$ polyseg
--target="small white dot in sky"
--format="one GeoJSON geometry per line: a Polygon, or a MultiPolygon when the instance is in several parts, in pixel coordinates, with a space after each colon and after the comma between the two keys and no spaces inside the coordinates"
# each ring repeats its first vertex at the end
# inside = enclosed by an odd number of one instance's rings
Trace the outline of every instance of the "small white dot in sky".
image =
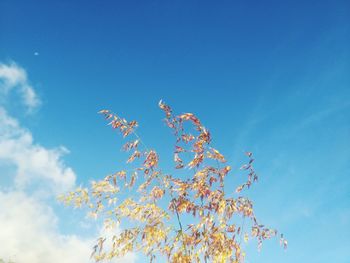
{"type": "Polygon", "coordinates": [[[34,52],[34,56],[38,56],[40,54],[38,52],[34,52]]]}

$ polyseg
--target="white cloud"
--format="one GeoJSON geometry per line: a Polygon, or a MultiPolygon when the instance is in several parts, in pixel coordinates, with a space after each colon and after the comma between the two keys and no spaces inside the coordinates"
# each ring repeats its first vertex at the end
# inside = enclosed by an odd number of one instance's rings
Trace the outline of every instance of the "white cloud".
{"type": "MultiPolygon", "coordinates": [[[[10,259],[18,263],[63,263],[83,263],[92,262],[89,258],[96,238],[88,238],[84,239],[75,235],[64,235],[60,234],[57,226],[58,219],[51,208],[45,204],[29,196],[22,192],[16,191],[16,192],[0,193],[0,205],[1,209],[0,216],[0,223],[1,227],[0,236],[0,258],[10,259]]],[[[130,263],[135,262],[135,256],[132,253],[123,259],[113,261],[118,262],[130,263]]]]}
{"type": "Polygon", "coordinates": [[[22,98],[22,101],[26,107],[27,106],[29,110],[31,110],[39,106],[41,102],[34,90],[32,86],[30,85],[28,80],[26,71],[15,63],[13,62],[8,64],[0,63],[0,95],[5,98],[11,90],[17,89],[22,98]]]}
{"type": "Polygon", "coordinates": [[[7,114],[5,109],[0,108],[0,159],[16,167],[16,174],[14,175],[14,179],[16,188],[24,189],[27,187],[39,184],[41,188],[43,186],[47,187],[50,192],[57,193],[68,190],[74,186],[76,177],[74,171],[69,167],[65,165],[61,159],[62,157],[67,151],[64,147],[60,147],[52,149],[48,149],[38,144],[34,143],[31,132],[21,127],[17,120],[11,117],[7,114]]]}
{"type": "MultiPolygon", "coordinates": [[[[49,202],[50,199],[45,198],[48,194],[52,196],[66,191],[75,186],[76,176],[72,168],[65,164],[62,158],[68,151],[64,146],[51,149],[45,147],[34,141],[32,133],[21,125],[19,121],[8,114],[5,108],[9,103],[3,103],[14,88],[29,111],[40,105],[40,100],[35,91],[29,84],[26,71],[14,63],[6,64],[0,63],[0,176],[7,176],[11,185],[7,191],[0,187],[0,258],[6,260],[10,259],[18,263],[84,263],[91,262],[89,258],[96,238],[95,233],[91,233],[91,238],[85,238],[72,234],[65,235],[61,233],[58,224],[59,220],[64,220],[64,216],[58,218],[49,202]]],[[[127,263],[135,262],[135,255],[131,254],[124,258],[112,262],[127,263]]],[[[77,219],[77,226],[81,220],[77,219]]]]}
{"type": "MultiPolygon", "coordinates": [[[[64,147],[59,147],[52,149],[48,149],[33,141],[33,137],[30,131],[22,127],[19,122],[8,114],[5,108],[0,106],[0,161],[5,164],[14,166],[16,171],[13,177],[16,188],[24,189],[30,186],[36,185],[53,193],[58,193],[69,189],[74,186],[75,182],[76,176],[72,168],[66,166],[62,160],[62,156],[68,152],[64,147]]],[[[0,63],[0,100],[6,98],[8,93],[14,89],[18,89],[19,93],[24,103],[30,110],[39,105],[40,101],[33,88],[29,85],[26,71],[13,62],[9,64],[0,63]]]]}

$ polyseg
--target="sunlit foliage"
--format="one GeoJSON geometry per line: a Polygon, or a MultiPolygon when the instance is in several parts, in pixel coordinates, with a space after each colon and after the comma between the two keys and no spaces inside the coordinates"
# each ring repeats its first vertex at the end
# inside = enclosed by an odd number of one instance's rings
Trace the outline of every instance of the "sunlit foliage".
{"type": "MultiPolygon", "coordinates": [[[[102,218],[107,229],[124,222],[133,227],[124,227],[122,232],[115,235],[109,240],[105,237],[99,237],[91,255],[97,261],[123,256],[128,252],[141,251],[153,261],[158,257],[164,257],[170,262],[186,263],[191,262],[243,262],[245,254],[242,250],[242,242],[246,242],[250,239],[256,239],[260,250],[263,241],[277,235],[277,231],[266,227],[257,221],[252,202],[240,192],[249,188],[259,179],[253,167],[254,160],[252,152],[246,152],[247,162],[240,168],[247,173],[246,182],[236,187],[225,187],[225,178],[231,176],[231,168],[227,163],[225,157],[216,149],[211,146],[211,134],[194,114],[190,113],[175,115],[169,106],[160,101],[158,106],[165,112],[165,123],[173,132],[175,143],[173,154],[174,168],[180,175],[165,173],[160,167],[158,153],[145,145],[135,131],[138,125],[136,121],[128,121],[107,110],[100,111],[112,128],[119,131],[123,137],[128,139],[122,149],[129,154],[126,162],[131,168],[116,172],[97,182],[92,182],[90,188],[79,188],[74,191],[61,196],[60,200],[66,204],[78,207],[86,206],[90,210],[89,214],[95,218],[102,218]],[[245,222],[244,229],[241,222],[245,222]]],[[[281,236],[281,245],[287,247],[287,241],[281,236]]]]}

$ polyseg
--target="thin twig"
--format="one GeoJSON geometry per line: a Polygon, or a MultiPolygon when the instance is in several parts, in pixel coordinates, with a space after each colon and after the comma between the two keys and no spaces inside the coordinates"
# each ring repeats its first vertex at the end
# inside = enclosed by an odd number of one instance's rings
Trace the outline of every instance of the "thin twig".
{"type": "Polygon", "coordinates": [[[186,255],[187,255],[187,247],[185,242],[184,233],[181,221],[176,205],[175,205],[173,196],[171,192],[170,193],[172,200],[173,207],[175,211],[177,219],[178,224],[180,229],[182,239],[183,247],[184,250],[186,255]]]}

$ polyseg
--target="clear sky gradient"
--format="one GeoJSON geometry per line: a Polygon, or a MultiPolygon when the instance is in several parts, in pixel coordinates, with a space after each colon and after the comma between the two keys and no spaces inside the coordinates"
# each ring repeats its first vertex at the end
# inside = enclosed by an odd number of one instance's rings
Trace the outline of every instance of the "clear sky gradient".
{"type": "MultiPolygon", "coordinates": [[[[256,158],[256,169],[260,177],[259,183],[246,193],[254,200],[258,218],[266,224],[282,231],[290,244],[286,251],[279,247],[277,240],[267,241],[259,254],[254,243],[249,244],[247,263],[298,262],[327,262],[350,263],[350,43],[350,1],[125,1],[33,1],[1,0],[0,5],[0,63],[7,64],[15,63],[26,71],[30,83],[41,101],[41,106],[29,114],[15,92],[1,99],[1,106],[27,130],[31,132],[35,142],[48,148],[64,145],[70,152],[61,160],[75,171],[77,184],[87,184],[90,179],[99,178],[122,167],[126,157],[120,152],[121,140],[105,123],[97,111],[108,108],[128,119],[137,119],[140,124],[139,133],[147,143],[159,151],[161,158],[171,158],[169,149],[172,145],[171,133],[162,122],[163,114],[156,105],[161,98],[179,113],[195,112],[212,133],[215,145],[237,169],[244,160],[243,151],[253,151],[256,158]]],[[[64,209],[51,200],[44,203],[52,208],[58,219],[58,232],[66,234],[87,236],[85,227],[71,226],[80,213],[69,209],[64,209]]],[[[0,156],[0,189],[5,193],[12,183],[11,170],[0,156]]],[[[134,262],[145,262],[141,256],[134,262]]]]}

